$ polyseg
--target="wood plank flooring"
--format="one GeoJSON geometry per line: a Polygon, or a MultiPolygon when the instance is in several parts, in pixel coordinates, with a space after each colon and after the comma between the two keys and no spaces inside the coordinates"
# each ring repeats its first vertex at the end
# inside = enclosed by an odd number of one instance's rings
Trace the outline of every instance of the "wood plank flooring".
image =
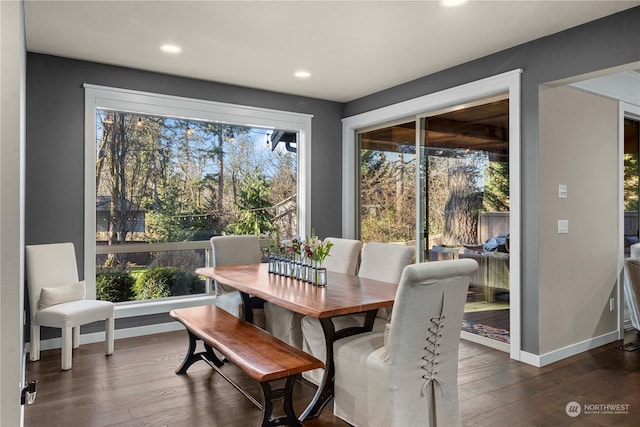
{"type": "MultiPolygon", "coordinates": [[[[182,361],[187,345],[187,335],[183,330],[144,337],[116,340],[115,353],[108,357],[104,356],[102,343],[83,345],[73,353],[73,370],[60,371],[60,350],[43,351],[39,362],[28,362],[26,378],[39,380],[35,404],[25,407],[25,426],[71,427],[80,426],[212,426],[244,427],[256,425],[261,412],[204,363],[193,365],[187,375],[176,375],[174,371],[182,361]]],[[[539,369],[510,359],[507,354],[462,340],[459,355],[459,392],[463,426],[635,426],[640,424],[640,350],[632,352],[619,349],[623,342],[607,345],[539,369]],[[581,414],[573,419],[566,414],[565,406],[572,401],[584,404],[628,404],[628,414],[581,414]]],[[[305,422],[304,426],[348,426],[334,415],[330,403],[319,417],[305,422]]],[[[301,381],[296,387],[296,409],[299,413],[311,397],[314,387],[301,381]]],[[[259,397],[258,386],[237,370],[233,374],[236,379],[259,397]]],[[[630,332],[624,341],[640,342],[635,332],[630,332]]],[[[224,368],[233,371],[235,367],[224,368]]]]}

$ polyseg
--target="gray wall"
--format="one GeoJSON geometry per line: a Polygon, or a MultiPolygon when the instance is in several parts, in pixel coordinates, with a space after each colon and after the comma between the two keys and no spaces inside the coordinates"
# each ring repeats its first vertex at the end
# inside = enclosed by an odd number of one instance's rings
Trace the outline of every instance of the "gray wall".
{"type": "Polygon", "coordinates": [[[26,244],[72,241],[75,245],[82,277],[84,194],[84,83],[273,109],[312,114],[312,131],[311,224],[319,236],[341,235],[341,193],[334,190],[341,188],[341,175],[334,170],[334,165],[340,163],[341,149],[341,104],[333,102],[256,90],[252,89],[147,72],[38,54],[29,53],[27,59],[26,238],[26,244]]]}
{"type": "Polygon", "coordinates": [[[372,110],[518,68],[523,68],[521,102],[522,121],[521,126],[522,186],[521,190],[522,204],[522,350],[539,355],[539,314],[538,271],[539,267],[538,244],[538,176],[539,172],[538,145],[538,89],[541,84],[633,62],[640,60],[640,6],[632,9],[464,64],[346,103],[343,110],[346,117],[372,110]]]}

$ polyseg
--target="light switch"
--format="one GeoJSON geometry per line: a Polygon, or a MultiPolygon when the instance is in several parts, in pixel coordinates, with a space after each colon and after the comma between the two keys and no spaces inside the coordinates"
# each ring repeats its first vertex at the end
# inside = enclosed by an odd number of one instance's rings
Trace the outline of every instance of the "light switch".
{"type": "Polygon", "coordinates": [[[569,229],[568,220],[558,220],[558,234],[565,234],[569,233],[569,229]]]}
{"type": "Polygon", "coordinates": [[[559,188],[559,197],[560,199],[564,199],[567,198],[567,185],[560,184],[558,188],[559,188]]]}

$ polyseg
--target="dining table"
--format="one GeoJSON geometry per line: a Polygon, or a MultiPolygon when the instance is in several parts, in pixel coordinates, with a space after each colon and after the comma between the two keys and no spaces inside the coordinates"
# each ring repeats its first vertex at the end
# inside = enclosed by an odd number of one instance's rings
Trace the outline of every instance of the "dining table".
{"type": "MultiPolygon", "coordinates": [[[[245,307],[250,307],[250,298],[256,297],[298,313],[318,319],[322,327],[326,346],[326,354],[324,374],[314,396],[299,418],[301,421],[318,415],[327,402],[333,398],[335,369],[333,358],[333,344],[336,340],[372,330],[378,308],[388,307],[393,304],[398,286],[397,284],[332,271],[328,271],[326,285],[319,286],[308,282],[270,272],[266,263],[259,264],[233,265],[197,268],[196,274],[212,279],[221,284],[227,285],[240,291],[245,307]],[[364,325],[336,330],[332,318],[355,313],[364,313],[364,325]]],[[[251,309],[244,309],[245,320],[251,321],[251,309]]]]}

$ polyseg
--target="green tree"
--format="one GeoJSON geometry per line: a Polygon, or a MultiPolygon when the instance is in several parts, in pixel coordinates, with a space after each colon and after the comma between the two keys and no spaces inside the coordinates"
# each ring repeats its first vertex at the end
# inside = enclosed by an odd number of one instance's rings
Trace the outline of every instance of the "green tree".
{"type": "Polygon", "coordinates": [[[234,224],[229,227],[229,231],[234,234],[248,234],[261,235],[270,233],[273,229],[273,223],[272,204],[270,200],[270,189],[264,177],[260,172],[254,171],[253,173],[246,175],[240,185],[238,207],[240,214],[239,220],[234,224]]]}
{"type": "Polygon", "coordinates": [[[638,211],[639,178],[638,154],[624,154],[624,207],[625,211],[638,211]]]}
{"type": "Polygon", "coordinates": [[[490,162],[485,174],[485,183],[483,202],[483,206],[486,211],[499,212],[509,212],[509,162],[490,162]]]}

